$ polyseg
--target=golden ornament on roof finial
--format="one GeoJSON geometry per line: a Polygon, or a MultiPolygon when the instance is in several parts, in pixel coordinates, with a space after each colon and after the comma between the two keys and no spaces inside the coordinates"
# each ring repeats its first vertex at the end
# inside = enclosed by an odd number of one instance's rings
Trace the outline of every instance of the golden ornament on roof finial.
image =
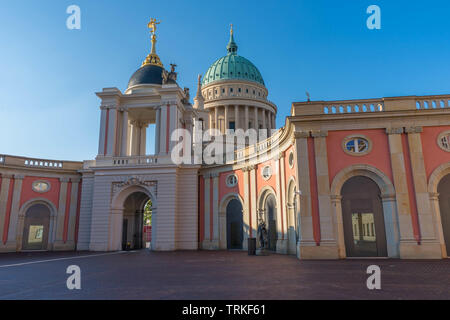
{"type": "Polygon", "coordinates": [[[147,56],[142,65],[143,66],[150,65],[154,65],[158,66],[163,67],[163,66],[157,54],[156,53],[156,35],[157,25],[161,23],[161,21],[157,22],[156,18],[151,18],[150,21],[147,26],[151,31],[151,41],[152,45],[150,54],[147,56]]]}
{"type": "Polygon", "coordinates": [[[230,27],[230,34],[233,35],[233,25],[231,22],[230,27]]]}
{"type": "Polygon", "coordinates": [[[155,35],[157,27],[157,25],[161,23],[161,21],[157,22],[156,23],[156,18],[151,18],[149,23],[148,24],[148,28],[151,29],[152,35],[155,35]]]}

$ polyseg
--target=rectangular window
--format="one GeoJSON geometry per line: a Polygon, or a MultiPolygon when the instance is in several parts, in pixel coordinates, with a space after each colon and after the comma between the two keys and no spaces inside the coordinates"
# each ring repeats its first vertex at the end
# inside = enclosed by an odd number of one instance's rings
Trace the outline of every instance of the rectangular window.
{"type": "Polygon", "coordinates": [[[230,121],[229,124],[229,129],[231,130],[235,130],[235,122],[234,121],[230,121]]]}

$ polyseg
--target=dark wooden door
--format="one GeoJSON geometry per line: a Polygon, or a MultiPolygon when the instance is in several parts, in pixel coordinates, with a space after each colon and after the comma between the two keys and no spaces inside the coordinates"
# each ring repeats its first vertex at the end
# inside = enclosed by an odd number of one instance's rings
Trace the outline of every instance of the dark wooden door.
{"type": "Polygon", "coordinates": [[[446,246],[447,254],[450,258],[450,175],[448,175],[443,178],[439,184],[438,188],[441,219],[443,230],[444,238],[446,246]]]}
{"type": "Polygon", "coordinates": [[[228,203],[226,211],[227,227],[227,249],[242,249],[243,237],[243,226],[242,205],[239,200],[233,199],[228,203]]]}
{"type": "Polygon", "coordinates": [[[49,233],[50,219],[50,211],[46,205],[42,204],[36,204],[28,209],[25,215],[24,227],[22,245],[22,250],[47,250],[48,244],[49,233]]]}
{"type": "Polygon", "coordinates": [[[346,250],[347,257],[387,257],[387,247],[382,203],[379,189],[376,183],[368,177],[358,176],[352,178],[345,183],[342,189],[342,203],[344,230],[344,235],[346,250]]]}

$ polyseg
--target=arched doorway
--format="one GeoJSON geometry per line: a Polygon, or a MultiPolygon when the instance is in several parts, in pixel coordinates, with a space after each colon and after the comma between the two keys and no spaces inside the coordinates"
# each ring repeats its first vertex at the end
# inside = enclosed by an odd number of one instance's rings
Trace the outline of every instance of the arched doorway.
{"type": "Polygon", "coordinates": [[[23,233],[22,246],[22,250],[47,250],[48,244],[50,224],[50,209],[46,205],[38,203],[40,204],[35,204],[28,208],[25,214],[25,219],[23,233]]]}
{"type": "Polygon", "coordinates": [[[243,249],[243,214],[242,205],[240,201],[236,199],[232,199],[227,205],[226,210],[227,235],[227,249],[243,249]]]}
{"type": "Polygon", "coordinates": [[[273,194],[269,194],[266,199],[265,206],[266,218],[266,222],[268,230],[268,242],[269,250],[276,251],[276,245],[278,237],[277,226],[277,219],[276,200],[274,195],[273,194]]]}
{"type": "Polygon", "coordinates": [[[136,192],[129,195],[124,202],[122,229],[122,249],[142,249],[146,247],[146,238],[144,232],[144,226],[147,224],[148,216],[145,209],[149,210],[148,203],[150,199],[146,193],[142,192],[136,192]]]}
{"type": "Polygon", "coordinates": [[[448,257],[450,257],[450,174],[448,174],[439,182],[437,191],[439,195],[439,202],[441,217],[442,226],[447,254],[448,257]]]}
{"type": "Polygon", "coordinates": [[[342,188],[342,207],[345,244],[347,257],[387,257],[387,247],[383,209],[381,198],[381,192],[377,184],[370,178],[363,176],[355,176],[346,181],[342,188]]]}

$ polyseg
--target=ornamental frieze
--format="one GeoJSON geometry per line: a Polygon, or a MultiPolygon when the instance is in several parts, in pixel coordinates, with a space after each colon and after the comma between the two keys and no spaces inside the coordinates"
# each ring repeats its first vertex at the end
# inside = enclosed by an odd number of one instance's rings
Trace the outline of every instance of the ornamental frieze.
{"type": "Polygon", "coordinates": [[[125,178],[121,181],[112,183],[112,194],[113,196],[120,190],[125,187],[130,186],[141,186],[145,187],[150,188],[151,191],[156,197],[157,193],[157,181],[147,180],[147,177],[134,175],[125,178]]]}

